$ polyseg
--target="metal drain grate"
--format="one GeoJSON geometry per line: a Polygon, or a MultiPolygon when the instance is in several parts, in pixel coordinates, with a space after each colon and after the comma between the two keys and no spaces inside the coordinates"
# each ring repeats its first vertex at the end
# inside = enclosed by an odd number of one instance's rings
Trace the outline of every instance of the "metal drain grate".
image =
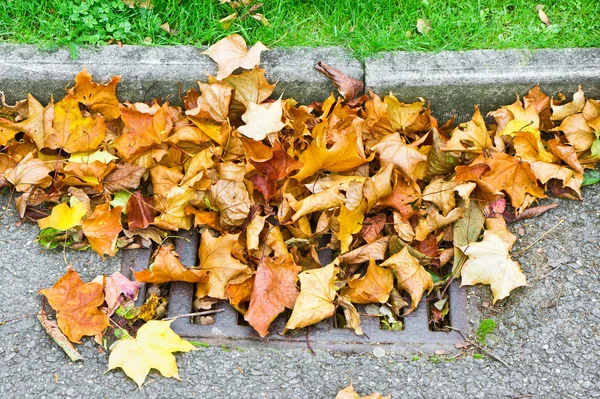
{"type": "MultiPolygon", "coordinates": [[[[225,301],[219,301],[215,307],[224,311],[215,314],[215,322],[211,325],[194,324],[191,317],[176,319],[171,326],[174,331],[184,338],[206,342],[215,345],[257,345],[284,348],[306,348],[307,335],[311,347],[339,351],[361,352],[369,351],[376,345],[396,352],[420,350],[428,352],[439,349],[456,350],[455,345],[465,341],[457,331],[443,332],[430,330],[428,320],[428,307],[421,305],[412,313],[404,317],[404,329],[400,331],[382,330],[379,317],[361,317],[361,325],[365,335],[357,336],[352,330],[333,327],[333,317],[310,327],[307,334],[306,329],[290,331],[284,335],[279,334],[283,331],[286,321],[282,314],[271,325],[269,335],[262,340],[250,325],[244,325],[238,317],[238,312],[225,301]]],[[[465,290],[455,281],[449,286],[449,311],[450,325],[465,332],[469,330],[468,318],[474,310],[469,305],[465,290]]],[[[195,288],[194,284],[177,282],[171,284],[168,311],[168,318],[192,312],[195,288]]],[[[197,230],[179,233],[181,239],[176,239],[175,246],[182,263],[187,266],[197,265],[198,257],[199,235],[197,230]]],[[[122,273],[131,276],[131,269],[138,271],[148,268],[151,253],[151,249],[127,250],[123,256],[122,273]]],[[[322,262],[329,263],[332,254],[322,250],[320,254],[322,262]]],[[[141,289],[137,305],[144,303],[146,290],[144,285],[141,289]]],[[[364,307],[358,307],[359,312],[364,311],[364,307]]]]}

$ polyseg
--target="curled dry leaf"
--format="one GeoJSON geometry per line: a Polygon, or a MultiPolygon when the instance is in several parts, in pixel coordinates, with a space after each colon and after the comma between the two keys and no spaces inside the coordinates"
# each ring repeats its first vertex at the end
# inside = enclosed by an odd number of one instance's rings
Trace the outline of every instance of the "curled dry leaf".
{"type": "Polygon", "coordinates": [[[330,79],[331,79],[339,93],[348,101],[362,94],[364,86],[362,81],[349,77],[340,71],[320,61],[313,67],[330,79]]]}
{"type": "Polygon", "coordinates": [[[104,280],[104,287],[105,301],[107,305],[103,310],[109,317],[115,312],[124,299],[136,300],[141,283],[129,280],[128,278],[119,272],[115,272],[110,277],[98,276],[92,281],[102,285],[104,280]]]}

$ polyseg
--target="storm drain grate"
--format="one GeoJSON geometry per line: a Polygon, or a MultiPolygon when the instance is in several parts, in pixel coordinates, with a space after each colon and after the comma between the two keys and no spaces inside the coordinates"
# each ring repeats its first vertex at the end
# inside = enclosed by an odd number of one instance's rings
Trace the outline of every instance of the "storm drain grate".
{"type": "MultiPolygon", "coordinates": [[[[429,327],[428,307],[421,305],[412,313],[403,318],[404,328],[400,331],[385,330],[381,328],[379,317],[361,317],[361,325],[365,335],[359,337],[350,329],[336,328],[332,317],[306,329],[290,331],[282,335],[286,320],[282,314],[269,327],[270,334],[265,338],[261,338],[252,327],[244,323],[238,312],[225,301],[219,301],[215,308],[223,310],[214,316],[214,323],[210,325],[194,324],[191,317],[178,318],[170,325],[175,332],[186,339],[206,342],[213,345],[241,346],[256,344],[263,346],[286,348],[306,348],[308,338],[310,347],[338,351],[362,352],[371,350],[376,346],[381,346],[389,350],[398,352],[420,350],[424,351],[445,350],[455,350],[455,345],[463,343],[465,339],[456,331],[432,331],[429,327]]],[[[464,332],[469,330],[469,316],[475,311],[468,303],[466,291],[455,281],[449,287],[449,325],[464,332]]],[[[177,282],[171,284],[168,311],[168,318],[193,312],[193,305],[195,289],[194,284],[177,282]]],[[[175,240],[175,247],[182,263],[187,266],[197,265],[199,240],[198,231],[179,232],[180,239],[175,240]]],[[[131,277],[131,269],[138,271],[146,269],[149,265],[152,249],[125,250],[122,265],[122,273],[131,277]]],[[[145,283],[141,288],[136,305],[144,304],[146,295],[145,283]]],[[[320,256],[324,265],[329,262],[332,254],[322,250],[320,256]]],[[[359,312],[364,311],[364,307],[358,307],[359,312]]]]}

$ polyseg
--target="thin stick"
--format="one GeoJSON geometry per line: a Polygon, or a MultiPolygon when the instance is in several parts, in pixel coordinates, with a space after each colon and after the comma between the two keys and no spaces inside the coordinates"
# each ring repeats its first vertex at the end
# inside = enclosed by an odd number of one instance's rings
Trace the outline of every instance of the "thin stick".
{"type": "Polygon", "coordinates": [[[492,352],[477,343],[470,339],[459,329],[448,326],[446,328],[456,331],[458,331],[463,338],[464,339],[470,344],[474,346],[503,365],[507,368],[511,368],[506,362],[492,352]]]}
{"type": "Polygon", "coordinates": [[[564,222],[564,219],[561,219],[558,223],[549,230],[545,232],[541,235],[529,245],[527,247],[520,251],[514,254],[515,255],[519,255],[530,249],[531,247],[541,240],[547,235],[557,228],[558,226],[564,222]]]}
{"type": "Polygon", "coordinates": [[[225,310],[223,309],[217,309],[215,310],[210,310],[201,312],[189,313],[171,317],[162,319],[163,321],[167,321],[174,320],[185,317],[190,317],[208,315],[222,312],[225,310]]]}
{"type": "Polygon", "coordinates": [[[306,327],[306,343],[307,347],[312,355],[315,355],[315,352],[312,347],[309,340],[309,334],[310,326],[306,327]]]}
{"type": "Polygon", "coordinates": [[[42,313],[38,312],[36,313],[30,314],[3,321],[0,321],[0,326],[10,323],[23,320],[31,317],[40,315],[42,313]]]}

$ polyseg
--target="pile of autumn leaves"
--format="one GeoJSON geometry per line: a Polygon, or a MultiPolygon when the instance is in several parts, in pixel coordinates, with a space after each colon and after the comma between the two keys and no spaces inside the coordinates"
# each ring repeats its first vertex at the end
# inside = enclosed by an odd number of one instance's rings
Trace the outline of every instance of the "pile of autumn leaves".
{"type": "MultiPolygon", "coordinates": [[[[373,93],[360,96],[361,83],[322,63],[317,67],[332,79],[342,97],[331,96],[322,103],[299,105],[292,99],[269,100],[274,88],[257,65],[265,48],[260,42],[249,50],[241,37],[233,34],[205,51],[219,66],[218,74],[185,95],[184,109],[165,103],[119,103],[114,93],[120,78],[98,85],[84,69],[62,100],[43,106],[32,96],[13,106],[0,107],[0,185],[14,189],[19,216],[38,221],[41,242],[91,248],[101,255],[114,255],[119,247],[137,248],[154,242],[160,246],[149,271],[134,274],[137,281],[158,284],[179,281],[196,283],[196,297],[228,300],[264,338],[272,321],[287,308],[293,310],[284,331],[305,327],[334,315],[337,306],[343,307],[347,326],[362,334],[357,304],[382,303],[398,316],[415,310],[423,295],[435,289],[440,302],[433,316],[442,319],[448,310],[442,294],[450,280],[462,278],[462,285],[490,284],[496,302],[527,281],[509,252],[516,238],[507,230],[504,215],[519,215],[549,191],[558,196],[579,199],[584,167],[593,167],[600,157],[600,104],[578,91],[571,102],[548,97],[536,86],[524,97],[491,113],[497,123],[487,126],[477,107],[471,121],[453,128],[453,120],[440,126],[423,100],[406,105],[390,94],[382,99],[373,93]],[[165,236],[193,228],[202,230],[198,267],[184,268],[165,236]],[[319,263],[317,239],[330,236],[327,246],[336,252],[335,260],[326,266],[319,263]]],[[[102,334],[114,309],[131,300],[137,291],[115,276],[84,285],[72,269],[53,288],[41,291],[57,311],[58,325],[71,341],[78,342],[82,336],[102,334]]],[[[138,341],[128,338],[116,344],[123,362],[111,361],[111,367],[122,367],[141,384],[146,374],[128,371],[125,352],[136,353],[138,341]]],[[[175,339],[158,358],[173,351],[191,349],[175,339]]],[[[147,323],[148,337],[136,340],[158,339],[159,324],[147,323]]],[[[176,370],[160,370],[166,375],[176,376],[176,370]]]]}

